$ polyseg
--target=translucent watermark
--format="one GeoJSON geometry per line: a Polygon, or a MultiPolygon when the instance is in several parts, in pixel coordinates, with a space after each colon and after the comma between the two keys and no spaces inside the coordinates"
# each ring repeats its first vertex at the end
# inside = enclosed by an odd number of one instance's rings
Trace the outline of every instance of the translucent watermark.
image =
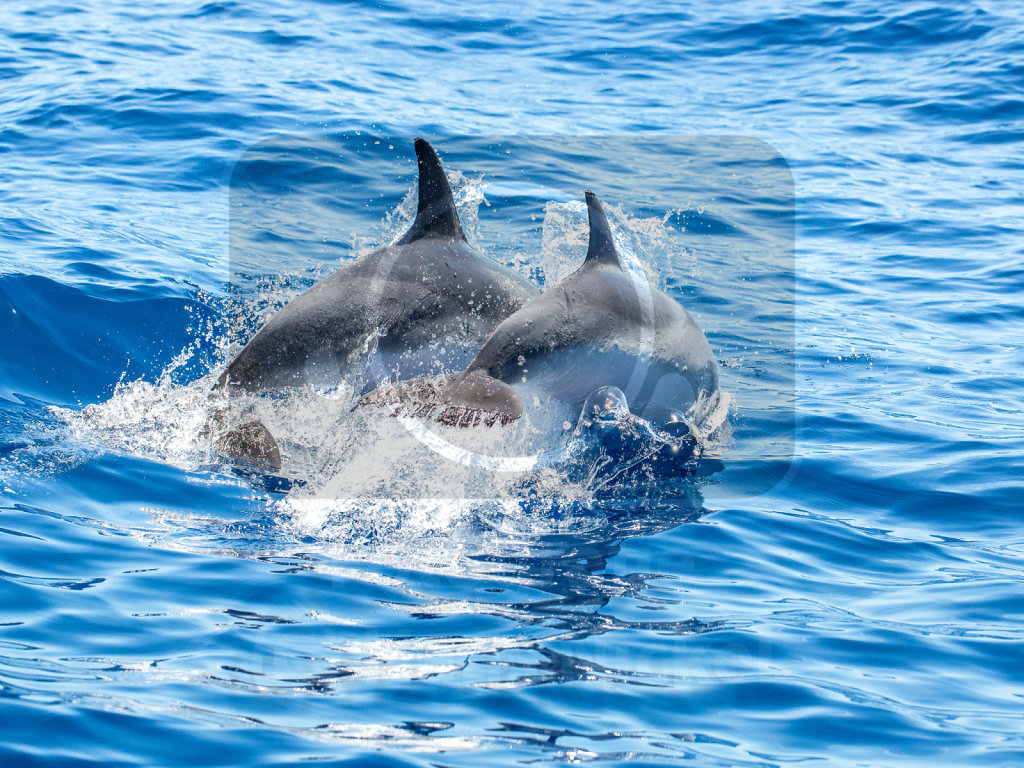
{"type": "MultiPolygon", "coordinates": [[[[421,213],[423,159],[415,153],[413,138],[357,135],[267,138],[240,158],[231,180],[230,292],[237,300],[235,353],[273,317],[315,284],[311,313],[296,314],[280,348],[312,350],[325,337],[322,354],[305,352],[314,376],[300,370],[288,387],[253,387],[251,409],[280,443],[285,472],[302,479],[307,496],[324,499],[455,499],[601,496],[614,499],[674,497],[694,474],[711,474],[732,495],[764,493],[784,476],[792,459],[794,432],[794,301],[793,184],[787,163],[769,145],[744,137],[632,136],[431,138],[446,173],[470,256],[440,247],[407,252],[421,213]],[[523,300],[502,310],[495,282],[466,285],[464,266],[471,257],[533,285],[525,304],[552,293],[585,262],[590,226],[583,190],[594,190],[606,212],[637,322],[620,328],[630,341],[610,365],[619,378],[612,382],[582,343],[512,361],[498,377],[515,391],[523,412],[510,424],[471,424],[460,412],[447,423],[409,408],[357,407],[367,392],[431,376],[440,392],[457,380],[497,327],[523,300]],[[633,407],[656,388],[658,372],[650,369],[664,345],[657,302],[662,295],[683,306],[706,336],[717,364],[723,423],[709,436],[694,422],[684,437],[704,437],[702,462],[689,461],[694,448],[654,419],[581,419],[579,398],[561,397],[566,387],[617,385],[625,406],[633,407]],[[318,300],[333,319],[347,312],[368,323],[317,325],[318,300]],[[466,300],[464,318],[453,315],[451,304],[466,300]],[[532,363],[547,370],[536,381],[532,363]],[[373,263],[364,275],[351,266],[373,263]]],[[[682,403],[675,420],[695,420],[692,403],[682,403]]],[[[609,332],[602,328],[593,346],[608,347],[609,332]]],[[[580,288],[572,300],[586,302],[594,295],[580,288]]],[[[280,357],[268,352],[264,365],[273,366],[280,357]]]]}

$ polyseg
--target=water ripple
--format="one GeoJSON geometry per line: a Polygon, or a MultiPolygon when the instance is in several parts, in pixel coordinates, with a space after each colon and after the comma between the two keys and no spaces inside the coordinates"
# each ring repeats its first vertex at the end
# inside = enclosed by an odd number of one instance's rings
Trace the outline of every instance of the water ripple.
{"type": "Polygon", "coordinates": [[[0,562],[0,765],[235,765],[256,746],[262,762],[413,766],[591,762],[600,765],[1015,765],[1024,762],[1020,660],[1024,647],[1024,540],[1019,531],[1024,422],[1021,343],[1022,23],[1009,5],[817,1],[781,10],[759,2],[658,8],[633,2],[561,8],[527,1],[510,13],[475,3],[438,8],[415,0],[288,5],[274,0],[163,0],[152,5],[9,1],[0,12],[0,155],[5,163],[0,195],[0,562]],[[736,396],[734,441],[684,498],[626,508],[599,504],[562,509],[452,506],[442,519],[381,509],[304,516],[281,502],[309,485],[263,483],[218,465],[197,442],[188,420],[225,355],[228,331],[246,332],[324,268],[394,234],[413,182],[408,136],[434,136],[459,189],[481,189],[473,239],[539,281],[565,272],[573,258],[543,262],[545,206],[598,187],[636,251],[700,317],[736,396]],[[249,276],[257,299],[241,315],[224,282],[249,276]]]}

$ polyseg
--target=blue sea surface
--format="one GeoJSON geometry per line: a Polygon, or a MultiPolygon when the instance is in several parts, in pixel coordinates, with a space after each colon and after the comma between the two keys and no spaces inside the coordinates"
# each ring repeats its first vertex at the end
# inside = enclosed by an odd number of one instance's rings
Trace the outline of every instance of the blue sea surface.
{"type": "Polygon", "coordinates": [[[744,766],[1024,766],[1024,343],[1024,17],[1012,2],[584,3],[576,5],[254,0],[53,3],[6,0],[0,12],[0,766],[461,766],[542,764],[744,766]],[[376,454],[359,433],[334,420],[331,399],[307,393],[263,403],[292,461],[278,480],[226,467],[201,437],[206,392],[227,359],[270,312],[340,263],[400,232],[416,188],[411,136],[430,137],[449,171],[471,239],[505,263],[548,285],[582,258],[585,233],[575,202],[592,186],[607,204],[625,246],[705,329],[734,402],[730,431],[698,475],[613,504],[564,473],[487,498],[456,492],[435,466],[376,454]],[[577,491],[576,501],[546,500],[553,486],[577,491]]]}

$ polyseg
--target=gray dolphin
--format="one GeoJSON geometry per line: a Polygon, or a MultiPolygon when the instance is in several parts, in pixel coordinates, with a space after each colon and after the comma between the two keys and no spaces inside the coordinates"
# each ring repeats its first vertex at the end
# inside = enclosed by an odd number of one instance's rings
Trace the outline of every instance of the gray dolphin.
{"type": "MultiPolygon", "coordinates": [[[[474,249],[466,240],[448,181],[435,150],[424,138],[415,139],[419,173],[419,196],[416,220],[399,240],[347,263],[288,303],[261,328],[222,373],[214,390],[259,392],[309,382],[337,385],[362,350],[374,347],[378,366],[376,385],[384,378],[401,379],[441,368],[449,371],[461,369],[491,331],[538,292],[530,281],[474,249]],[[443,344],[445,353],[439,358],[438,351],[443,344]]],[[[223,435],[215,445],[230,456],[277,469],[281,463],[275,440],[260,422],[249,421],[223,435]]]]}
{"type": "Polygon", "coordinates": [[[508,423],[522,416],[523,402],[515,387],[521,384],[539,385],[559,399],[580,406],[601,387],[621,390],[631,411],[658,425],[692,426],[706,415],[718,395],[718,368],[705,334],[678,302],[622,267],[606,215],[596,195],[588,191],[586,195],[590,226],[589,247],[582,267],[502,321],[461,375],[447,380],[420,379],[380,389],[362,398],[360,405],[376,403],[392,406],[394,413],[403,412],[458,425],[508,423]]]}
{"type": "Polygon", "coordinates": [[[372,336],[377,339],[377,348],[390,362],[392,376],[402,378],[422,367],[424,361],[411,353],[449,337],[465,340],[470,355],[497,325],[536,294],[536,288],[525,278],[478,252],[465,239],[450,186],[435,150],[421,137],[414,141],[419,167],[419,195],[417,217],[407,232],[394,243],[347,263],[287,304],[263,326],[221,375],[217,387],[249,391],[278,388],[313,380],[336,383],[349,366],[352,353],[363,348],[372,336]]]}

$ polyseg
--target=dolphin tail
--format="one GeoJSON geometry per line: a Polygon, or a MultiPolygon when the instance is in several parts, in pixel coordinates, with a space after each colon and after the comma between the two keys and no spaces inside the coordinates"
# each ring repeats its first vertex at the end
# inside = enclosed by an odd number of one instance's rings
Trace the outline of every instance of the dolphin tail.
{"type": "Polygon", "coordinates": [[[455,377],[430,377],[414,379],[379,388],[362,397],[353,409],[373,405],[388,408],[393,416],[403,415],[436,421],[443,424],[462,427],[477,426],[508,425],[522,416],[522,400],[511,386],[479,370],[455,377]]]}

